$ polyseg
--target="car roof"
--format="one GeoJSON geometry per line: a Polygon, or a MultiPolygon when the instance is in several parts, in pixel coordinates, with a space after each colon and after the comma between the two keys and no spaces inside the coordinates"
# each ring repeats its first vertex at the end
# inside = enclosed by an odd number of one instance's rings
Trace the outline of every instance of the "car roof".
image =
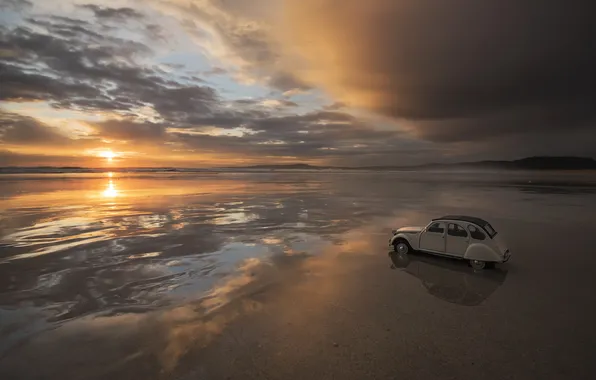
{"type": "Polygon", "coordinates": [[[483,226],[490,223],[483,219],[476,217],[461,215],[448,215],[442,217],[433,219],[433,221],[440,220],[452,220],[463,221],[473,223],[478,225],[483,226]]]}

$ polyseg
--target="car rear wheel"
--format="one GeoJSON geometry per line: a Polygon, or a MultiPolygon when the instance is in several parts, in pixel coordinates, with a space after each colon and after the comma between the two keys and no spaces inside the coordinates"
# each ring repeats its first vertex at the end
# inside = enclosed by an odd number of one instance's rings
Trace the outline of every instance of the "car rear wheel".
{"type": "Polygon", "coordinates": [[[411,248],[407,242],[408,241],[403,240],[399,240],[394,243],[394,251],[400,254],[407,254],[411,252],[411,248]]]}
{"type": "Polygon", "coordinates": [[[484,261],[476,260],[470,260],[470,264],[473,269],[476,270],[482,270],[486,268],[488,263],[484,261]]]}

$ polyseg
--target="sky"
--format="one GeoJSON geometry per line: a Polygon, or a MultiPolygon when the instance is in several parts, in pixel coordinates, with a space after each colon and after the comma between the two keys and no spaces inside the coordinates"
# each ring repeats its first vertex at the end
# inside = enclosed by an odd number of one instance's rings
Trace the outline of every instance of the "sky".
{"type": "Polygon", "coordinates": [[[201,167],[299,163],[349,166],[396,165],[520,158],[537,155],[596,156],[596,23],[592,22],[596,6],[589,1],[511,0],[199,0],[0,0],[0,166],[175,167],[201,167]]]}

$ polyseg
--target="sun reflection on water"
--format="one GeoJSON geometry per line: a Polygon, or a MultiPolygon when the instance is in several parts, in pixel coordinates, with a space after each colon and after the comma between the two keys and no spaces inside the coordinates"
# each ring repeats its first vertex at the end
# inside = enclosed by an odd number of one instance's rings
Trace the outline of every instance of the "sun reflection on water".
{"type": "Polygon", "coordinates": [[[102,192],[102,196],[106,198],[113,198],[118,196],[120,194],[119,193],[115,186],[113,181],[111,180],[110,180],[106,189],[102,192]]]}

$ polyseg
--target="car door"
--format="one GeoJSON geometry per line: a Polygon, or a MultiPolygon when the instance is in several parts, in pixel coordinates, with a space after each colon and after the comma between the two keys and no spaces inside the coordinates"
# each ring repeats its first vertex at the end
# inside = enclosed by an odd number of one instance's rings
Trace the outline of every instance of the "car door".
{"type": "Polygon", "coordinates": [[[446,253],[454,256],[463,257],[465,254],[469,244],[469,236],[467,231],[460,225],[456,223],[449,223],[448,225],[446,239],[446,253]]]}
{"type": "Polygon", "coordinates": [[[445,253],[445,232],[446,222],[434,222],[425,229],[422,233],[420,239],[420,249],[424,251],[429,251],[441,253],[445,253]]]}

